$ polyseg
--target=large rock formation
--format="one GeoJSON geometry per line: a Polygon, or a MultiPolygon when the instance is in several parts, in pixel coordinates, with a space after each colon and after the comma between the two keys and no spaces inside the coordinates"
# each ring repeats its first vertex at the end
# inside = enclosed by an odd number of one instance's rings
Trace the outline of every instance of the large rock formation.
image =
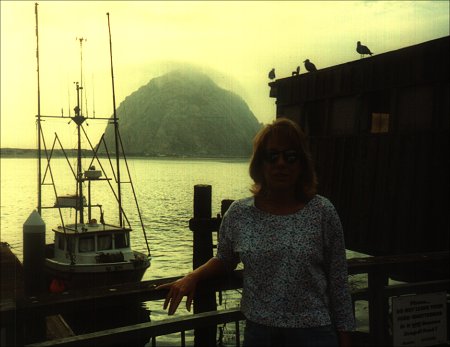
{"type": "MultiPolygon", "coordinates": [[[[191,70],[176,70],[154,79],[127,97],[120,105],[117,110],[117,115],[119,119],[119,129],[126,153],[137,155],[190,156],[208,157],[215,156],[249,156],[251,152],[252,139],[261,126],[243,99],[237,95],[218,86],[205,74],[191,70]]],[[[112,124],[108,124],[104,135],[110,151],[114,151],[113,143],[114,131],[112,124]]]]}

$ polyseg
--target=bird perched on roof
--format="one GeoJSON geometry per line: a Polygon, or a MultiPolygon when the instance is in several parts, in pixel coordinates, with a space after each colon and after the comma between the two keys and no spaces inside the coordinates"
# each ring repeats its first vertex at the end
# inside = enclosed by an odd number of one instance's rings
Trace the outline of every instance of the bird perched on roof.
{"type": "Polygon", "coordinates": [[[296,70],[292,72],[292,76],[297,75],[299,75],[300,70],[300,66],[297,66],[296,70]]]}
{"type": "Polygon", "coordinates": [[[371,55],[373,54],[367,46],[364,45],[363,46],[359,40],[357,43],[356,51],[361,55],[361,59],[364,55],[368,55],[367,54],[371,55]]]}
{"type": "Polygon", "coordinates": [[[273,67],[272,69],[269,73],[268,75],[269,79],[273,80],[273,78],[274,80],[276,76],[275,74],[275,70],[273,67]]]}
{"type": "Polygon", "coordinates": [[[310,61],[309,59],[306,59],[304,62],[305,67],[308,72],[312,72],[317,71],[317,69],[315,65],[311,62],[310,61]]]}

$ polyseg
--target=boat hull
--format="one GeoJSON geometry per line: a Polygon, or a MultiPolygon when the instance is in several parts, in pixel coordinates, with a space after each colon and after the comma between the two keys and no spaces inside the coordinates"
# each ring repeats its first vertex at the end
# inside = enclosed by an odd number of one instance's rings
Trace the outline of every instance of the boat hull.
{"type": "Polygon", "coordinates": [[[105,286],[129,282],[140,282],[145,272],[150,266],[150,260],[142,253],[134,251],[138,260],[132,261],[127,261],[92,264],[71,264],[59,262],[50,256],[45,259],[45,270],[47,283],[49,290],[53,281],[57,280],[59,283],[63,283],[64,290],[92,287],[105,286]]]}

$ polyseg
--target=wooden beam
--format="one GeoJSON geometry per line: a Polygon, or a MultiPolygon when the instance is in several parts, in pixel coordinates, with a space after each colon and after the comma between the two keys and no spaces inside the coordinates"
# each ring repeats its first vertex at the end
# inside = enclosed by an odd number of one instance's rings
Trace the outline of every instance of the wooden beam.
{"type": "Polygon", "coordinates": [[[159,321],[143,323],[128,326],[75,336],[52,340],[26,345],[27,347],[66,346],[106,346],[119,343],[121,341],[125,342],[137,334],[144,333],[150,336],[157,336],[196,329],[196,328],[226,323],[246,319],[239,309],[227,309],[229,310],[214,311],[185,316],[176,317],[159,321]]]}

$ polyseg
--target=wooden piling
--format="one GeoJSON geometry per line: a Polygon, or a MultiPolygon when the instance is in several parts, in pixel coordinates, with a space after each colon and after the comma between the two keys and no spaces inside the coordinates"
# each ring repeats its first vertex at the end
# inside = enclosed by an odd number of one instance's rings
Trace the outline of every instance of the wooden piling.
{"type": "Polygon", "coordinates": [[[26,296],[36,296],[40,294],[44,291],[45,283],[44,271],[45,261],[45,224],[38,212],[35,209],[30,215],[23,225],[23,257],[24,279],[24,288],[26,296]]]}
{"type": "Polygon", "coordinates": [[[221,215],[223,216],[229,208],[230,206],[235,200],[225,199],[221,201],[221,215]]]}
{"type": "Polygon", "coordinates": [[[378,270],[368,271],[368,285],[370,289],[368,301],[369,305],[369,323],[370,339],[375,346],[386,346],[390,344],[389,338],[388,327],[389,306],[388,299],[384,294],[384,290],[388,283],[388,277],[387,272],[378,270]]]}
{"type": "MultiPolygon", "coordinates": [[[[201,225],[198,225],[193,232],[193,267],[194,269],[204,264],[213,256],[212,241],[212,232],[201,225]]],[[[194,185],[194,203],[193,207],[194,211],[194,220],[202,220],[211,219],[211,203],[212,189],[210,185],[194,185]]]]}
{"type": "MultiPolygon", "coordinates": [[[[194,185],[194,217],[191,223],[191,230],[193,230],[193,267],[194,269],[206,263],[213,255],[212,231],[208,224],[199,222],[211,220],[211,192],[212,190],[210,185],[194,185]]],[[[194,314],[210,311],[214,311],[217,309],[215,291],[209,288],[199,286],[194,297],[194,314]]],[[[216,326],[211,327],[199,328],[194,331],[195,336],[194,341],[195,346],[216,346],[216,326]]]]}
{"type": "MultiPolygon", "coordinates": [[[[45,224],[38,212],[35,209],[30,215],[23,225],[23,258],[24,280],[24,287],[25,295],[29,297],[35,297],[41,295],[45,289],[45,277],[44,273],[45,259],[45,224]]],[[[23,317],[26,322],[24,334],[27,342],[37,342],[45,339],[46,335],[46,326],[45,315],[37,314],[33,316],[23,317]]]]}
{"type": "Polygon", "coordinates": [[[0,346],[20,346],[24,344],[23,339],[23,325],[19,316],[14,310],[16,309],[16,301],[23,298],[23,268],[21,263],[12,252],[12,251],[8,243],[2,242],[0,244],[0,272],[1,276],[0,287],[0,296],[1,300],[0,305],[0,310],[2,311],[0,337],[0,346]],[[10,313],[3,315],[3,312],[11,309],[10,313]]]}

